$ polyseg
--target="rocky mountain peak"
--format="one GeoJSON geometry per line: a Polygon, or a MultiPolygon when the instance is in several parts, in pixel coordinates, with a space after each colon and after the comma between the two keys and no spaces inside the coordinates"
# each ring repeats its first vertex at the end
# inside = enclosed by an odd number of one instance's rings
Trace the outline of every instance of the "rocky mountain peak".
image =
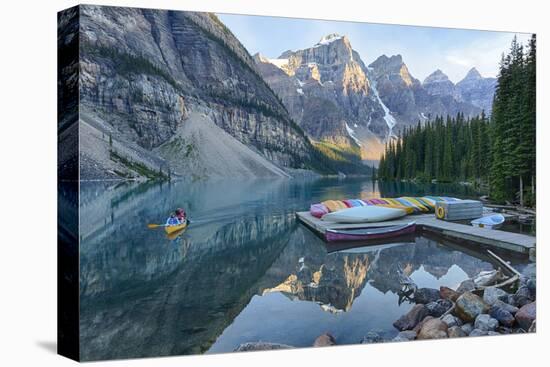
{"type": "Polygon", "coordinates": [[[442,70],[438,69],[432,73],[427,77],[425,79],[423,83],[424,84],[448,82],[452,83],[447,76],[442,70]]]}
{"type": "Polygon", "coordinates": [[[477,79],[481,79],[483,78],[479,72],[475,67],[472,67],[468,72],[463,80],[477,79]]]}
{"type": "Polygon", "coordinates": [[[370,68],[377,69],[381,70],[382,69],[387,72],[393,71],[394,72],[398,72],[404,64],[403,61],[402,56],[398,54],[399,55],[394,55],[390,57],[383,55],[377,58],[374,62],[369,65],[370,68]]]}
{"type": "Polygon", "coordinates": [[[378,80],[382,77],[399,81],[403,83],[408,87],[412,85],[416,80],[412,76],[409,71],[400,54],[389,57],[385,55],[383,55],[377,58],[374,62],[369,65],[369,67],[375,79],[378,80]]]}
{"type": "Polygon", "coordinates": [[[347,40],[347,37],[346,36],[342,36],[336,33],[331,33],[333,34],[330,34],[323,36],[320,40],[315,46],[327,45],[335,41],[341,40],[343,41],[347,40]]]}

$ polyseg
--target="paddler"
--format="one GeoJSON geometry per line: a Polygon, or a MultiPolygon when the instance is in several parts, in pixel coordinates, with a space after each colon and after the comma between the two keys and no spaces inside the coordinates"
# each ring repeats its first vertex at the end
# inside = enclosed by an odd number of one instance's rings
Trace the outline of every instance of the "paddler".
{"type": "Polygon", "coordinates": [[[175,212],[175,214],[177,218],[180,222],[181,223],[185,223],[187,220],[187,218],[185,210],[182,208],[177,208],[175,212]]]}

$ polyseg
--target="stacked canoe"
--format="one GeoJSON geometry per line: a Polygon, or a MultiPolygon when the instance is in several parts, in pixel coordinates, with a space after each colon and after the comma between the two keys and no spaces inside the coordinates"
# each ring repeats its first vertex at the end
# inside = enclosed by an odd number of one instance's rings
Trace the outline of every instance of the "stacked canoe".
{"type": "Polygon", "coordinates": [[[460,201],[460,199],[450,197],[428,196],[422,197],[410,197],[388,198],[355,199],[337,200],[327,200],[316,204],[312,204],[310,208],[310,213],[315,217],[320,218],[327,214],[346,209],[365,206],[377,206],[404,210],[407,214],[435,212],[436,202],[449,202],[460,201]]]}

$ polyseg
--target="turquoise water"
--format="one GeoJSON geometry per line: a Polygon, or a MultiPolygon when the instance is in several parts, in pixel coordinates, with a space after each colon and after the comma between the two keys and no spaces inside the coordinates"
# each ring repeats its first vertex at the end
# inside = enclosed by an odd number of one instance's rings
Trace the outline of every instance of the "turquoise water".
{"type": "Polygon", "coordinates": [[[403,269],[418,285],[427,287],[454,286],[479,272],[494,267],[485,258],[442,243],[436,239],[417,236],[383,246],[335,252],[313,233],[296,222],[294,212],[307,209],[311,203],[327,199],[380,196],[377,183],[362,179],[321,179],[317,180],[260,180],[187,183],[82,183],[80,191],[81,222],[80,267],[80,325],[82,358],[88,360],[185,354],[231,352],[241,343],[259,341],[284,343],[299,347],[310,346],[318,335],[330,331],[342,345],[357,343],[370,331],[376,331],[390,339],[397,333],[391,324],[412,306],[400,291],[399,269],[403,269]],[[185,207],[192,221],[188,229],[175,238],[168,238],[162,229],[148,230],[147,223],[163,223],[168,213],[178,206],[185,207]]]}

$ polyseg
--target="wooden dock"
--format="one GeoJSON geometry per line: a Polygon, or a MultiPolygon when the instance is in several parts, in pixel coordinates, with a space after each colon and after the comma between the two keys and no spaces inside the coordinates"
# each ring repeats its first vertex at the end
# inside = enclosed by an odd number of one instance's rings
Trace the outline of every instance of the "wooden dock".
{"type": "Polygon", "coordinates": [[[409,215],[399,219],[390,221],[375,223],[345,224],[340,223],[326,222],[314,217],[308,212],[297,212],[296,215],[300,221],[323,238],[327,229],[346,229],[388,226],[405,224],[414,221],[421,230],[437,234],[452,239],[463,241],[468,241],[482,244],[491,247],[527,255],[534,256],[536,245],[536,238],[532,236],[504,231],[487,229],[436,219],[434,214],[427,214],[409,215]]]}

